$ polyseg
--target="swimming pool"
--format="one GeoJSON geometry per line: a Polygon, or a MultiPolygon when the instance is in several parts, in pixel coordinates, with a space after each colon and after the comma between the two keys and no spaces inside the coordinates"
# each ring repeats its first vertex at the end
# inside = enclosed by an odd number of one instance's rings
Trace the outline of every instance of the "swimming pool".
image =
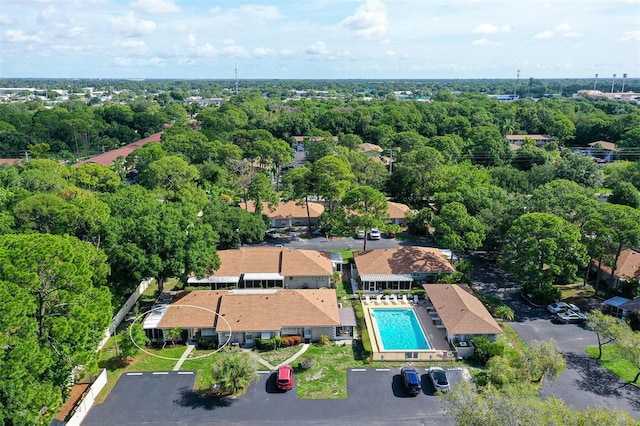
{"type": "Polygon", "coordinates": [[[412,309],[371,309],[371,316],[380,336],[383,350],[430,350],[431,347],[412,309]]]}

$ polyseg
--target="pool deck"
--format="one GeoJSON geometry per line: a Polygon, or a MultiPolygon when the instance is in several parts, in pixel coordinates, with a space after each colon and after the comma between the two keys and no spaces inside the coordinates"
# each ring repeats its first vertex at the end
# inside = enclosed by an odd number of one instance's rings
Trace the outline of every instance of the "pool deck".
{"type": "Polygon", "coordinates": [[[450,360],[451,349],[447,340],[445,330],[437,327],[433,320],[433,316],[428,312],[426,307],[409,303],[403,303],[402,301],[387,303],[377,303],[374,299],[369,303],[362,301],[366,326],[369,331],[373,352],[372,356],[373,360],[402,361],[437,361],[450,360]],[[372,323],[371,312],[372,309],[412,309],[416,315],[431,347],[431,350],[400,350],[388,351],[384,350],[381,343],[382,341],[377,329],[372,323]],[[417,358],[406,358],[406,353],[412,353],[416,354],[417,358]]]}

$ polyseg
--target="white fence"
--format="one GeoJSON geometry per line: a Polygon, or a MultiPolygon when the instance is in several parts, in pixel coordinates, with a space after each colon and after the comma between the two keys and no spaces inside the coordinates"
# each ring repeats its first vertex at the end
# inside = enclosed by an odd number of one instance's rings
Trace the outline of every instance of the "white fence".
{"type": "Polygon", "coordinates": [[[102,348],[107,342],[110,337],[140,297],[148,287],[153,279],[148,279],[141,282],[134,292],[131,295],[116,314],[113,319],[108,329],[105,331],[103,339],[100,343],[98,349],[102,349],[102,348]]]}
{"type": "Polygon", "coordinates": [[[101,369],[99,374],[93,383],[90,385],[82,399],[75,408],[75,411],[71,418],[66,422],[66,426],[79,426],[84,419],[91,408],[96,398],[107,382],[107,374],[106,369],[101,369]]]}

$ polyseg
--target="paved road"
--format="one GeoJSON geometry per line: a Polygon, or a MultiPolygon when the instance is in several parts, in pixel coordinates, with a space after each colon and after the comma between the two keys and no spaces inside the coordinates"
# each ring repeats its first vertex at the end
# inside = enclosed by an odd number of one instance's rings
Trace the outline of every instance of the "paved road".
{"type": "MultiPolygon", "coordinates": [[[[262,374],[259,381],[251,385],[246,394],[237,398],[222,399],[199,396],[192,391],[195,375],[172,373],[158,374],[123,375],[105,402],[92,408],[84,422],[83,426],[106,425],[137,425],[141,424],[164,425],[260,424],[351,425],[404,425],[408,426],[429,425],[453,426],[453,421],[443,412],[424,368],[418,369],[422,376],[423,393],[415,397],[406,397],[402,389],[398,368],[390,369],[362,369],[348,370],[347,375],[348,398],[340,400],[305,400],[297,397],[295,390],[284,393],[275,392],[275,374],[262,374]]],[[[452,385],[462,379],[462,371],[454,369],[448,372],[452,385]]]]}
{"type": "Polygon", "coordinates": [[[525,342],[554,338],[567,360],[567,367],[560,375],[556,381],[544,381],[540,395],[559,397],[575,408],[581,410],[589,407],[602,406],[621,409],[640,419],[640,389],[625,383],[600,365],[585,353],[585,346],[597,346],[597,338],[595,333],[578,324],[563,324],[552,321],[553,317],[542,308],[533,307],[526,303],[519,294],[520,285],[514,278],[486,259],[482,254],[478,253],[468,257],[473,265],[473,285],[484,294],[498,297],[515,310],[516,318],[510,324],[525,342]]]}

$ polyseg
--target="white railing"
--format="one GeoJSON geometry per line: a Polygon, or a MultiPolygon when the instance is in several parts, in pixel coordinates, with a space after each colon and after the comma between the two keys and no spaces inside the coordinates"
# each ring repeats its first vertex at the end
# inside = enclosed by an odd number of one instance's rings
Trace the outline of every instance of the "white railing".
{"type": "Polygon", "coordinates": [[[70,419],[66,422],[66,426],[79,426],[86,416],[93,405],[94,401],[107,382],[107,374],[106,369],[101,369],[99,374],[93,383],[89,387],[82,398],[78,403],[74,409],[74,412],[70,419]]]}
{"type": "Polygon", "coordinates": [[[113,319],[107,330],[105,330],[103,340],[99,343],[98,349],[102,349],[116,329],[138,300],[151,283],[152,279],[148,279],[141,282],[116,314],[113,319]]]}

